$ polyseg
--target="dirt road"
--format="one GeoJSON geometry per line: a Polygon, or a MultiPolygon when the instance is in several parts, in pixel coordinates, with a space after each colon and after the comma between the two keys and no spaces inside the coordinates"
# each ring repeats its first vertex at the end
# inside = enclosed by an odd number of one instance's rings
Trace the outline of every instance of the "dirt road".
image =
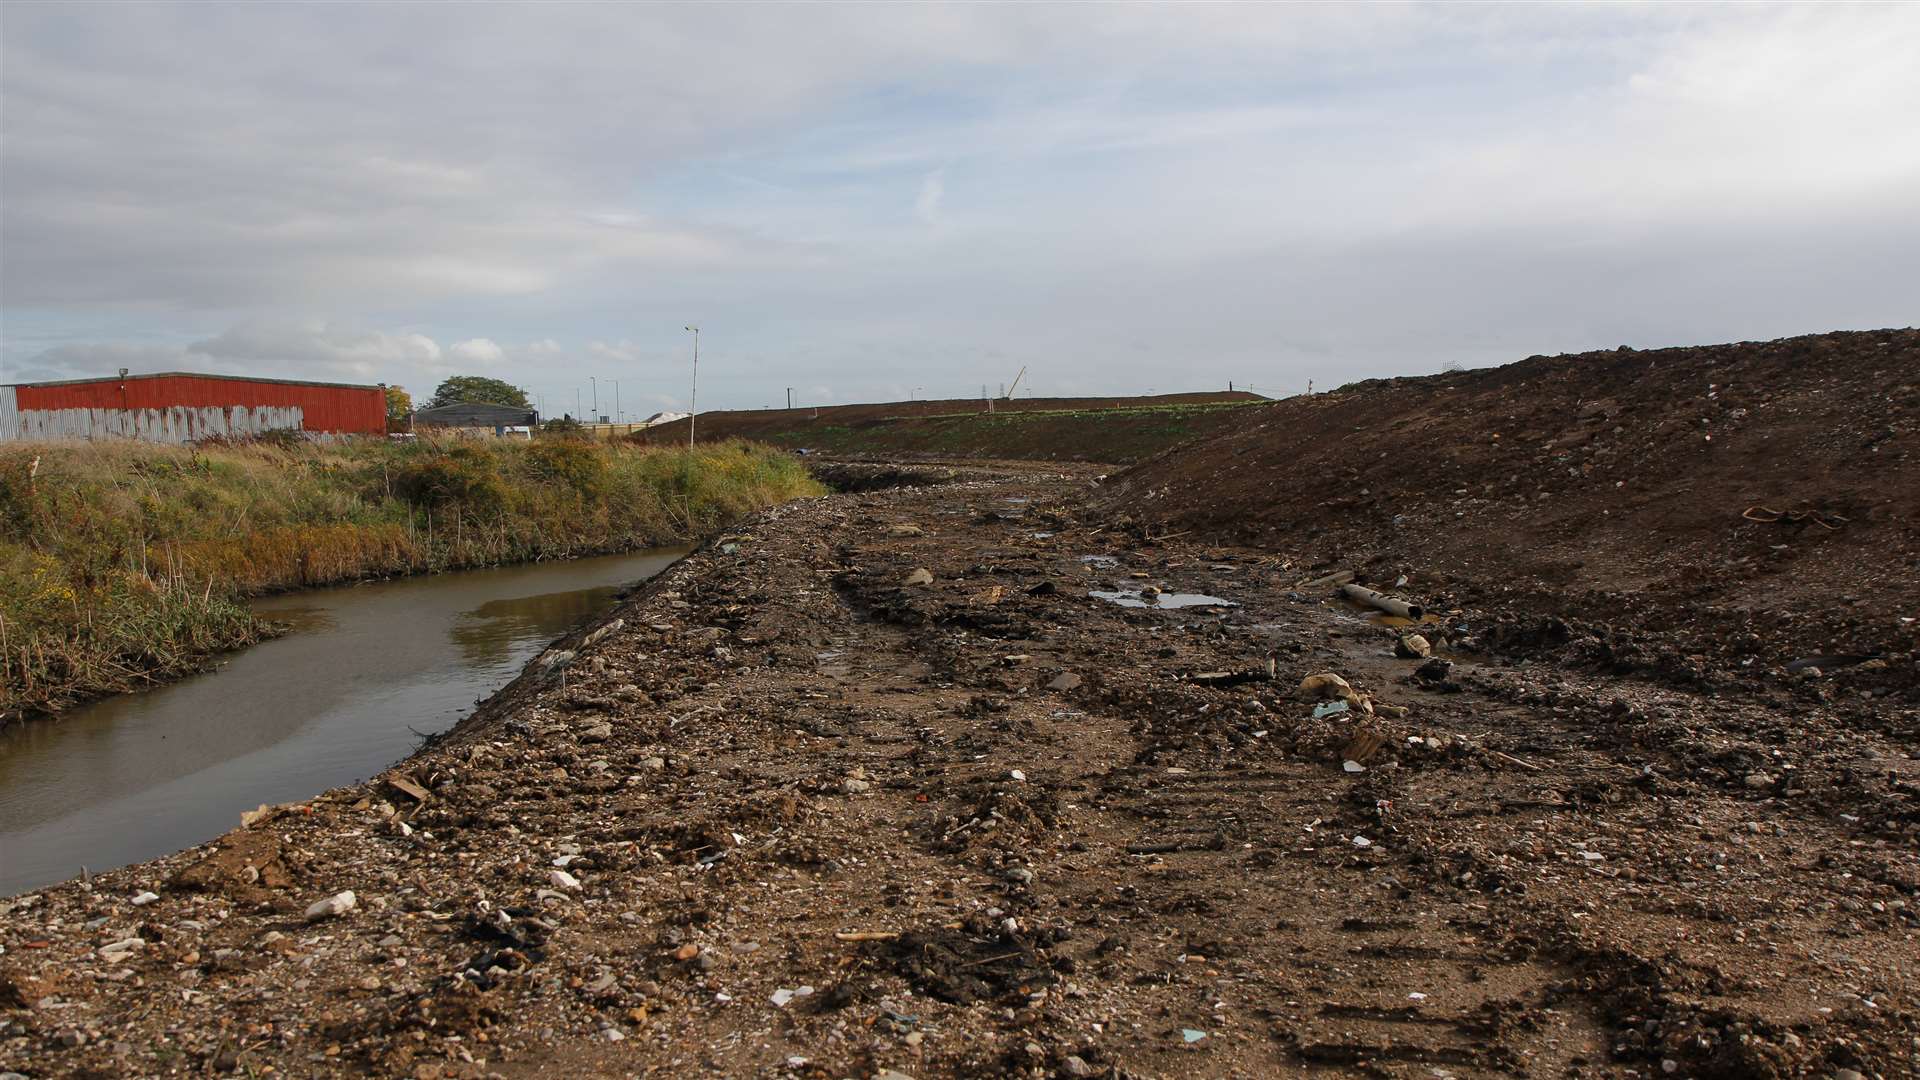
{"type": "Polygon", "coordinates": [[[0,933],[0,1065],[31,1076],[189,1074],[903,1076],[1910,1076],[1920,1067],[1916,988],[1920,806],[1912,711],[1847,692],[1848,672],[1717,697],[1473,652],[1473,611],[1420,628],[1445,659],[1395,657],[1396,636],[1271,554],[1132,539],[1080,514],[1088,478],[1025,477],[816,499],[774,510],[651,582],[597,630],[573,637],[451,735],[378,780],[273,813],[205,848],[6,902],[0,933]],[[1164,608],[1154,590],[1231,601],[1164,608]],[[1301,690],[1303,678],[1340,674],[1352,689],[1301,690]]]}

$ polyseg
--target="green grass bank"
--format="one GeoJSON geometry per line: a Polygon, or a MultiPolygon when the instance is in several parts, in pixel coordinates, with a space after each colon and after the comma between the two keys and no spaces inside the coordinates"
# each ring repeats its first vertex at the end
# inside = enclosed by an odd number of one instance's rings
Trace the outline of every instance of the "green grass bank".
{"type": "MultiPolygon", "coordinates": [[[[875,415],[884,406],[820,410],[817,420],[808,410],[702,416],[700,432],[744,435],[773,445],[852,457],[1070,461],[1124,465],[1139,462],[1193,439],[1219,434],[1246,422],[1252,408],[1269,403],[1262,399],[988,412],[979,408],[939,414],[875,415]]],[[[686,424],[681,422],[636,434],[631,441],[649,445],[685,444],[686,424]]]]}
{"type": "Polygon", "coordinates": [[[334,445],[274,441],[194,448],[119,442],[12,445],[0,451],[0,723],[61,709],[91,696],[145,687],[197,669],[215,653],[249,644],[268,631],[243,602],[250,595],[362,579],[606,553],[688,540],[715,531],[744,513],[823,490],[789,454],[743,442],[705,443],[696,450],[553,441],[354,442],[334,445]]]}

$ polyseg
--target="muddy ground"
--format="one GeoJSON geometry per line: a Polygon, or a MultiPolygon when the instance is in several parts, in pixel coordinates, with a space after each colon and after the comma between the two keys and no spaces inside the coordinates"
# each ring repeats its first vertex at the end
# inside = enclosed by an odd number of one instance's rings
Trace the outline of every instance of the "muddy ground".
{"type": "Polygon", "coordinates": [[[1340,602],[1281,554],[1131,536],[1082,509],[1090,478],[1029,475],[807,500],[766,514],[644,586],[606,624],[565,641],[462,726],[382,778],[266,814],[207,847],[0,903],[0,1069],[39,1076],[229,1075],[942,1077],[946,1076],[1897,1077],[1919,1072],[1920,784],[1912,703],[1858,692],[1915,658],[1720,687],[1514,658],[1476,630],[1476,611],[1441,611],[1424,627],[1392,627],[1340,602]],[[1163,608],[1155,590],[1231,601],[1163,608]]]}

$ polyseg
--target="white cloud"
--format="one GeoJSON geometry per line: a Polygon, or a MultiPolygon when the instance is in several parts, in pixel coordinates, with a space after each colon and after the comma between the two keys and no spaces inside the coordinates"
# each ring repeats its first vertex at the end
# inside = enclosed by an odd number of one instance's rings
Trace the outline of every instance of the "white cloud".
{"type": "Polygon", "coordinates": [[[915,216],[925,224],[936,227],[941,224],[940,211],[945,192],[944,170],[937,169],[927,173],[922,177],[919,189],[914,205],[915,216]]]}
{"type": "Polygon", "coordinates": [[[497,365],[503,361],[506,352],[496,343],[486,338],[476,338],[452,344],[446,352],[450,360],[459,364],[489,367],[497,365]]]}

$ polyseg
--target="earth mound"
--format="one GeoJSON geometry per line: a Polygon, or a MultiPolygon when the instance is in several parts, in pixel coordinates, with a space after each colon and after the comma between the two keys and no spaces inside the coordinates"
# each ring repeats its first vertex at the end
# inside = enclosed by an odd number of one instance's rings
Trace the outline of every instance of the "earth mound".
{"type": "Polygon", "coordinates": [[[1558,646],[1577,641],[1616,665],[1701,670],[1710,658],[1751,671],[1824,656],[1829,665],[1915,649],[1920,617],[1920,330],[1891,329],[1646,351],[1629,349],[1528,359],[1499,368],[1365,382],[1245,410],[1236,430],[1162,454],[1114,477],[1103,500],[1108,511],[1150,535],[1189,531],[1300,556],[1303,580],[1318,571],[1354,569],[1362,582],[1403,586],[1440,608],[1448,599],[1484,611],[1584,623],[1532,628],[1558,646]]]}

